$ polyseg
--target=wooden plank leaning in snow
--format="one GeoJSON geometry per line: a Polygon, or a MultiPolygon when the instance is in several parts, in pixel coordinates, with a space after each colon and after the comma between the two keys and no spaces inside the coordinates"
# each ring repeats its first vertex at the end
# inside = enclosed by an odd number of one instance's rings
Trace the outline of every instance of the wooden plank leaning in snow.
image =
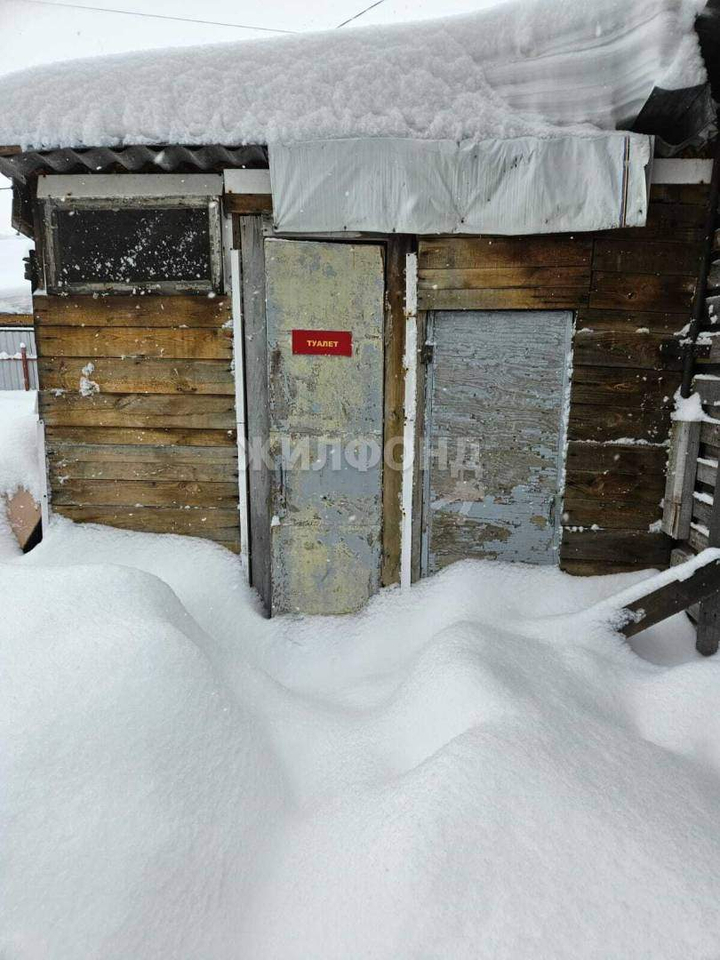
{"type": "MultiPolygon", "coordinates": [[[[620,631],[628,638],[669,617],[717,594],[720,589],[720,549],[711,549],[646,581],[641,585],[650,591],[622,606],[622,614],[625,621],[620,631]]],[[[707,656],[717,653],[718,641],[716,637],[702,648],[698,646],[699,651],[707,656]]]]}

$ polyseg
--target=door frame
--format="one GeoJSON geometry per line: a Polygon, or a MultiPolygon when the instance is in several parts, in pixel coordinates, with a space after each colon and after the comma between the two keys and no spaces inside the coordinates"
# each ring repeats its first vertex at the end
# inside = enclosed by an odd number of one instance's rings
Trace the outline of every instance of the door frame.
{"type": "Polygon", "coordinates": [[[271,608],[271,595],[269,525],[269,471],[249,471],[247,463],[248,436],[269,436],[267,384],[258,373],[267,369],[264,239],[381,245],[384,263],[385,291],[383,342],[383,449],[393,449],[393,466],[384,463],[382,489],[382,543],[380,585],[387,586],[400,582],[403,515],[402,489],[403,481],[402,445],[405,422],[406,274],[407,256],[417,250],[417,238],[409,235],[299,235],[274,232],[270,213],[240,214],[229,212],[226,239],[230,277],[235,269],[238,277],[232,284],[234,336],[240,338],[242,348],[234,350],[237,404],[239,469],[240,481],[239,508],[244,509],[246,537],[245,561],[248,580],[259,592],[267,611],[271,608]]]}

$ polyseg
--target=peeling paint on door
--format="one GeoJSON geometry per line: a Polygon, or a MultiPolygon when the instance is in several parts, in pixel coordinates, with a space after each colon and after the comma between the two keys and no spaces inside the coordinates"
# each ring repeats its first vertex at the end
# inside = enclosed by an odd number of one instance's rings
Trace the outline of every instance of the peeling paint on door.
{"type": "Polygon", "coordinates": [[[380,246],[266,239],[267,319],[271,457],[274,464],[271,492],[272,613],[339,614],[358,610],[379,587],[382,525],[382,458],[368,455],[369,450],[383,450],[383,335],[384,265],[380,246]],[[350,331],[352,335],[352,356],[292,354],[292,329],[350,331]]]}
{"type": "Polygon", "coordinates": [[[423,568],[429,574],[459,559],[471,557],[549,564],[557,562],[569,351],[571,342],[572,313],[556,311],[448,311],[429,315],[428,338],[432,345],[432,361],[428,370],[426,410],[428,457],[425,474],[423,568]]]}

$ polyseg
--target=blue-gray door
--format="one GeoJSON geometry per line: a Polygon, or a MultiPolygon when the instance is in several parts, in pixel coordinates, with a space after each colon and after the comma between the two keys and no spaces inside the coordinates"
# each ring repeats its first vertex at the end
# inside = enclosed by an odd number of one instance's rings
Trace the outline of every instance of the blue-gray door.
{"type": "Polygon", "coordinates": [[[272,613],[339,614],[358,610],[379,587],[382,544],[382,493],[384,264],[381,246],[324,242],[269,239],[265,240],[270,452],[273,464],[270,493],[272,613]],[[295,354],[292,331],[317,331],[320,341],[325,330],[352,334],[351,356],[295,354]]]}
{"type": "Polygon", "coordinates": [[[428,315],[426,415],[427,460],[424,478],[423,572],[427,574],[463,558],[487,558],[543,564],[556,564],[559,542],[562,480],[572,324],[572,313],[556,311],[445,311],[428,315]]]}

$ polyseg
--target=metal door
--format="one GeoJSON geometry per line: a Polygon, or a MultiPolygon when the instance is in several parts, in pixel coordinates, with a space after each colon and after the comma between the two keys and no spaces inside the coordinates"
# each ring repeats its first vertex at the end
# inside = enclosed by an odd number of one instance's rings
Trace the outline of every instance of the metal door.
{"type": "Polygon", "coordinates": [[[428,319],[426,415],[427,458],[424,478],[423,573],[431,573],[461,558],[487,558],[543,564],[557,563],[561,506],[560,502],[568,396],[572,316],[571,312],[521,311],[450,311],[431,314],[428,319]]]}
{"type": "Polygon", "coordinates": [[[379,588],[382,538],[383,350],[384,264],[381,246],[269,239],[265,241],[270,432],[271,477],[271,613],[339,614],[357,610],[379,588]],[[294,354],[292,331],[319,331],[351,332],[351,356],[294,354]]]}

